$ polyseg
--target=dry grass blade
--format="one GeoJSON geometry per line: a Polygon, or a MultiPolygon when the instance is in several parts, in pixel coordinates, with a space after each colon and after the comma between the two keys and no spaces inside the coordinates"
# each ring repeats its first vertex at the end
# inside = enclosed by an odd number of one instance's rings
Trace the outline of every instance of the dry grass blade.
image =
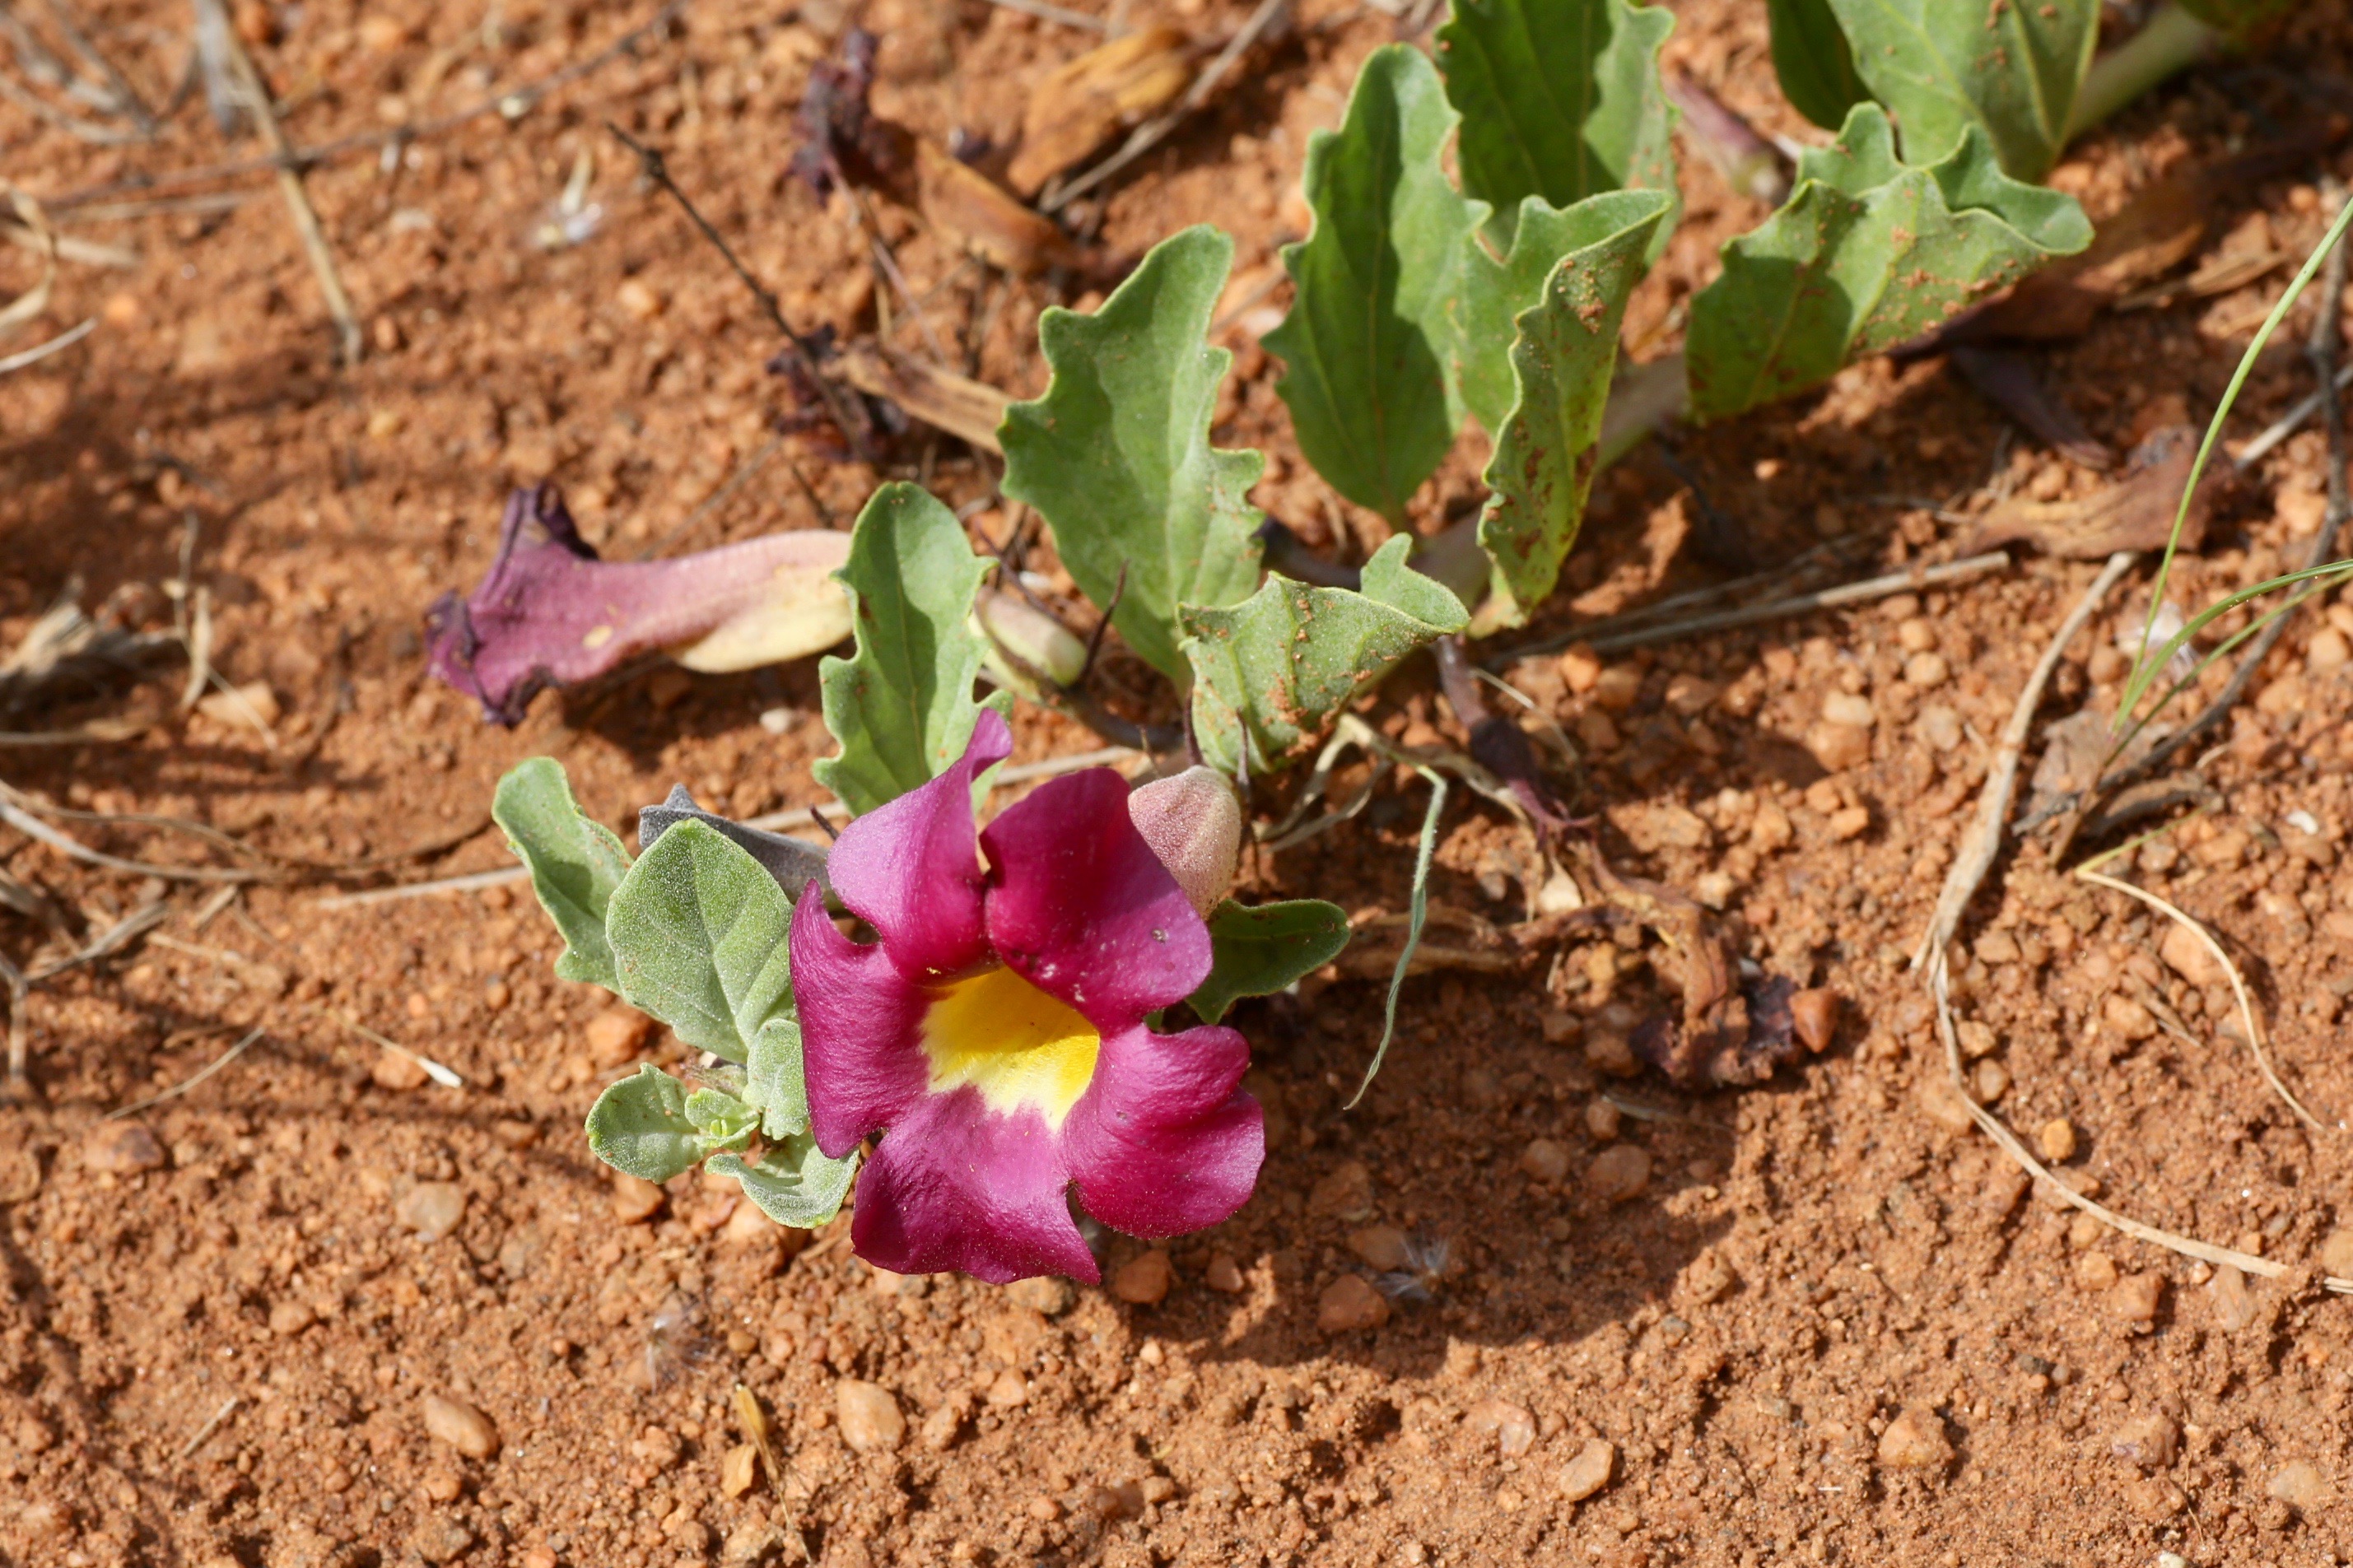
{"type": "Polygon", "coordinates": [[[269,872],[166,866],[122,858],[98,851],[42,821],[5,798],[0,798],[0,821],[71,858],[107,868],[170,880],[209,883],[247,882],[267,879],[269,872]]]}
{"type": "Polygon", "coordinates": [[[269,93],[241,37],[233,27],[227,32],[227,57],[242,95],[263,138],[280,162],[276,176],[294,226],[315,274],[337,332],[339,362],[347,367],[359,363],[364,349],[364,340],[353,307],[306,188],[302,172],[292,161],[296,149],[279,121],[269,93]]]}
{"type": "Polygon", "coordinates": [[[2135,885],[2084,867],[2073,873],[2080,879],[2121,892],[2159,911],[2193,933],[2227,973],[2247,1030],[2250,1049],[2267,1084],[2306,1125],[2316,1131],[2328,1131],[2323,1122],[2303,1105],[2280,1078],[2270,1058],[2263,1036],[2239,969],[2218,941],[2201,923],[2165,899],[2135,885]]]}
{"type": "Polygon", "coordinates": [[[144,264],[145,258],[136,250],[65,234],[54,234],[47,238],[25,224],[0,218],[0,238],[23,248],[42,252],[52,245],[58,260],[124,270],[134,270],[144,264]]]}
{"type": "Polygon", "coordinates": [[[859,392],[891,401],[910,416],[992,455],[1001,455],[997,432],[1009,397],[993,386],[956,374],[877,342],[851,344],[838,362],[844,381],[859,392]]]}
{"type": "Polygon", "coordinates": [[[223,1404],[178,1452],[174,1463],[184,1464],[198,1451],[203,1446],[237,1409],[242,1402],[242,1396],[233,1396],[223,1404]]]}
{"type": "Polygon", "coordinates": [[[149,901],[116,921],[77,952],[27,972],[24,977],[27,984],[37,984],[72,969],[118,952],[159,924],[170,914],[169,905],[161,899],[149,901]]]}
{"type": "Polygon", "coordinates": [[[999,7],[1082,30],[1103,33],[1108,30],[1108,24],[1102,18],[1051,4],[1047,0],[989,0],[990,4],[999,7]]]}
{"type": "Polygon", "coordinates": [[[414,1063],[436,1083],[447,1088],[458,1089],[465,1086],[465,1079],[453,1069],[403,1045],[346,1016],[313,1009],[317,1016],[328,1017],[384,1049],[404,1058],[414,1063]]]}
{"type": "Polygon", "coordinates": [[[10,374],[38,363],[77,343],[95,330],[97,318],[89,318],[68,331],[34,347],[0,359],[0,374],[10,374]]]}
{"type": "Polygon", "coordinates": [[[110,1112],[106,1120],[115,1120],[131,1115],[186,1093],[232,1063],[264,1034],[265,1028],[258,1025],[221,1056],[187,1079],[144,1099],[110,1112]]]}
{"type": "Polygon", "coordinates": [[[39,203],[21,191],[10,190],[10,201],[26,232],[33,237],[33,248],[42,257],[42,272],[35,285],[0,310],[0,339],[11,334],[18,328],[41,315],[47,310],[58,271],[58,251],[56,237],[39,203]]]}
{"type": "Polygon", "coordinates": [[[172,637],[127,632],[93,619],[80,608],[76,590],[70,584],[66,594],[28,627],[16,647],[0,658],[0,712],[10,711],[64,696],[92,693],[111,682],[135,676],[174,645],[172,637]],[[59,689],[79,687],[80,693],[59,689]]]}
{"type": "Polygon", "coordinates": [[[1941,970],[1945,950],[1999,851],[2014,792],[2021,755],[2043,693],[2066,648],[2137,557],[2132,552],[2121,552],[2112,556],[2052,639],[2021,692],[1989,768],[1978,814],[1964,839],[1942,889],[1928,929],[1911,963],[1917,972],[1934,963],[1941,970]]]}

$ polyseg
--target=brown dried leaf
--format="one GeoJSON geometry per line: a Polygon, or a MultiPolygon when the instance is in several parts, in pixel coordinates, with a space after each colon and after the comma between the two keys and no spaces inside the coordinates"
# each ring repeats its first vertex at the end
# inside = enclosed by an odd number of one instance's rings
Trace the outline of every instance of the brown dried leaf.
{"type": "MultiPolygon", "coordinates": [[[[1991,510],[1961,550],[1975,554],[2014,542],[2026,542],[2048,554],[2069,559],[2098,560],[2118,551],[2160,549],[2168,541],[2200,434],[2194,426],[2174,426],[2152,432],[2131,455],[2125,476],[2087,499],[2062,502],[2007,501],[1991,510]]],[[[2211,469],[2198,487],[2183,525],[2179,547],[2194,552],[2200,546],[2214,499],[2230,481],[2228,471],[2211,469]]]]}
{"type": "Polygon", "coordinates": [[[921,208],[925,219],[977,255],[1019,277],[1031,277],[1056,267],[1080,267],[1085,254],[1060,228],[982,174],[927,141],[916,142],[921,208]]]}
{"type": "Polygon", "coordinates": [[[889,400],[914,418],[993,454],[1000,452],[997,434],[1008,397],[990,385],[955,374],[879,342],[866,342],[850,345],[838,362],[842,379],[863,395],[889,400]]]}
{"type": "Polygon", "coordinates": [[[1008,170],[1008,183],[1023,195],[1034,195],[1048,181],[1088,157],[1117,133],[1130,129],[1175,104],[1191,86],[1200,48],[1185,32],[1159,26],[1115,38],[1052,71],[1033,90],[1024,118],[1021,143],[1008,170]]]}

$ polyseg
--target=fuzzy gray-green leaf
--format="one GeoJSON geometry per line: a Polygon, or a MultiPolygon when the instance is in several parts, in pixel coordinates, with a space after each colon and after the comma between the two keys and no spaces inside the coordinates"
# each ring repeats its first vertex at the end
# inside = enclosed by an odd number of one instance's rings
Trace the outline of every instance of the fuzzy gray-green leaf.
{"type": "Polygon", "coordinates": [[[501,779],[494,794],[491,816],[509,838],[510,848],[528,867],[537,898],[565,939],[565,948],[554,965],[559,978],[616,989],[612,953],[605,925],[610,898],[630,867],[628,855],[615,833],[580,811],[560,763],[549,757],[525,759],[501,779]]]}
{"type": "Polygon", "coordinates": [[[629,1004],[664,1022],[689,1046],[741,1064],[749,1058],[754,1040],[776,1018],[792,1016],[786,936],[793,907],[770,874],[743,848],[700,822],[688,820],[670,827],[636,864],[613,895],[607,919],[620,994],[629,1004]]]}
{"type": "Polygon", "coordinates": [[[854,523],[849,560],[837,574],[853,597],[857,647],[852,658],[828,658],[819,666],[825,723],[842,749],[812,765],[817,780],[860,816],[928,782],[962,756],[978,713],[973,689],[986,643],[968,625],[975,595],[988,568],[974,552],[954,514],[922,488],[901,481],[878,488],[854,523]]]}
{"type": "Polygon", "coordinates": [[[776,1223],[808,1230],[824,1224],[838,1214],[860,1160],[855,1152],[839,1160],[828,1158],[817,1147],[813,1138],[806,1133],[770,1142],[756,1163],[733,1152],[712,1155],[706,1168],[712,1173],[736,1178],[743,1190],[761,1211],[776,1223]]]}
{"type": "Polygon", "coordinates": [[[1922,166],[1948,157],[1971,126],[1986,133],[2003,170],[2017,180],[2038,181],[2058,162],[2077,94],[2097,41],[2100,0],[1830,0],[1862,80],[1903,126],[1905,162],[1922,166]]]}
{"type": "MultiPolygon", "coordinates": [[[[1626,300],[1644,272],[1646,249],[1671,205],[1660,192],[1623,192],[1591,198],[1563,217],[1586,220],[1531,306],[1516,315],[1508,342],[1514,401],[1500,426],[1485,478],[1491,494],[1479,524],[1479,542],[1492,559],[1496,595],[1522,617],[1553,592],[1561,563],[1575,541],[1588,496],[1626,300]]],[[[1538,210],[1532,203],[1521,226],[1521,240],[1530,239],[1538,210]]],[[[1486,342],[1504,337],[1489,329],[1486,342]]]]}
{"type": "Polygon", "coordinates": [[[1451,19],[1435,36],[1447,96],[1462,118],[1456,155],[1465,193],[1492,205],[1499,242],[1510,241],[1524,198],[1535,195],[1556,208],[1566,208],[1599,192],[1638,187],[1674,193],[1677,184],[1671,133],[1677,115],[1659,79],[1658,54],[1674,25],[1667,10],[1615,0],[1456,0],[1451,19]]]}
{"type": "Polygon", "coordinates": [[[1186,609],[1187,651],[1194,670],[1193,721],[1206,763],[1229,774],[1245,765],[1253,775],[1272,772],[1311,752],[1346,704],[1418,647],[1465,626],[1469,616],[1451,592],[1405,564],[1411,539],[1400,535],[1387,542],[1362,569],[1362,592],[1309,586],[1272,574],[1251,598],[1229,609],[1186,609]]]}
{"type": "Polygon", "coordinates": [[[721,1142],[706,1134],[687,1113],[687,1091],[679,1080],[649,1063],[632,1076],[607,1086],[591,1109],[585,1127],[592,1152],[615,1168],[651,1183],[666,1183],[701,1162],[721,1142]]]}
{"type": "Polygon", "coordinates": [[[1820,384],[1848,363],[1909,340],[2058,255],[2081,250],[2091,239],[2090,225],[2071,196],[2010,179],[1998,166],[1982,132],[1972,125],[1948,157],[1926,169],[1898,162],[1885,115],[1875,104],[1853,110],[1836,145],[1801,157],[1799,184],[1786,205],[1757,229],[1725,245],[1723,274],[1694,300],[1687,345],[1693,413],[1701,420],[1722,417],[1820,384]]]}
{"type": "Polygon", "coordinates": [[[1262,341],[1287,366],[1278,390],[1290,409],[1299,446],[1321,476],[1346,497],[1395,521],[1452,446],[1462,407],[1449,369],[1450,310],[1463,265],[1467,238],[1487,215],[1485,205],[1455,191],[1440,158],[1457,121],[1428,58],[1406,46],[1390,44],[1366,59],[1339,131],[1317,132],[1308,143],[1303,187],[1315,218],[1309,238],[1282,249],[1297,293],[1286,320],[1262,341]]]}
{"type": "Polygon", "coordinates": [[[771,1016],[750,1042],[744,1098],[761,1111],[763,1135],[774,1140],[804,1133],[809,1125],[802,1044],[797,1016],[771,1016]]]}
{"type": "Polygon", "coordinates": [[[1206,343],[1207,331],[1231,261],[1233,241],[1213,228],[1199,225],[1161,241],[1092,316],[1050,308],[1039,321],[1040,344],[1052,375],[1043,398],[1008,405],[999,434],[1006,462],[1004,493],[1036,508],[1050,525],[1062,564],[1098,607],[1120,595],[1113,623],[1136,654],[1181,684],[1187,675],[1176,629],[1179,605],[1224,605],[1245,598],[1258,583],[1260,514],[1246,499],[1264,468],[1261,453],[1219,449],[1209,442],[1209,424],[1232,354],[1206,343]]]}
{"type": "Polygon", "coordinates": [[[1276,994],[1336,957],[1348,942],[1350,931],[1346,915],[1338,906],[1318,900],[1295,900],[1248,907],[1228,899],[1210,913],[1208,922],[1213,946],[1213,966],[1209,975],[1188,1000],[1195,1013],[1206,1022],[1216,1024],[1237,999],[1276,994]]]}
{"type": "Polygon", "coordinates": [[[1854,67],[1852,47],[1828,0],[1767,0],[1771,55],[1782,93],[1804,117],[1828,131],[1841,127],[1852,105],[1870,96],[1854,67]]]}

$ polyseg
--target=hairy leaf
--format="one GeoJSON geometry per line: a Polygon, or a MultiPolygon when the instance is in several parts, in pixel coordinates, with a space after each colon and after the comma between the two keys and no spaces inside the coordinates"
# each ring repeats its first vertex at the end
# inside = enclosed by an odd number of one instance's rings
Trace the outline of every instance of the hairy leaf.
{"type": "Polygon", "coordinates": [[[1120,595],[1113,623],[1137,655],[1181,684],[1187,676],[1176,622],[1179,605],[1224,605],[1246,597],[1258,582],[1260,514],[1246,499],[1264,468],[1261,453],[1214,448],[1208,437],[1218,391],[1233,356],[1205,340],[1230,263],[1233,242],[1214,228],[1198,225],[1163,240],[1092,317],[1050,308],[1039,321],[1040,345],[1052,374],[1043,398],[1009,405],[999,436],[1007,464],[1003,493],[1035,507],[1050,524],[1065,569],[1098,607],[1120,595]]]}
{"type": "Polygon", "coordinates": [[[1842,124],[1850,109],[1870,96],[1854,65],[1852,47],[1829,0],[1767,0],[1771,56],[1784,97],[1806,118],[1824,129],[1835,130],[1842,124]]]}
{"type": "Polygon", "coordinates": [[[845,542],[839,535],[817,530],[775,534],[681,557],[652,562],[604,562],[582,537],[553,485],[514,490],[506,507],[492,565],[470,596],[445,594],[427,612],[428,666],[440,679],[480,700],[487,719],[510,726],[521,721],[531,700],[543,687],[575,683],[612,670],[649,649],[666,650],[690,668],[729,671],[807,656],[838,643],[849,630],[847,603],[829,575],[841,562],[845,542]]]}
{"type": "Polygon", "coordinates": [[[670,827],[640,858],[613,894],[607,917],[619,991],[625,1001],[669,1025],[686,1044],[737,1063],[746,1062],[763,1031],[790,1029],[793,1018],[786,935],[793,908],[772,876],[743,848],[702,823],[687,820],[670,827]]]}
{"type": "Polygon", "coordinates": [[[1462,117],[1456,154],[1465,194],[1491,205],[1498,241],[1509,242],[1525,196],[1539,196],[1554,208],[1566,208],[1598,193],[1635,186],[1674,193],[1677,181],[1671,137],[1676,113],[1659,79],[1658,53],[1674,26],[1672,15],[1662,7],[1631,5],[1625,0],[1456,0],[1451,19],[1435,36],[1447,97],[1462,117]]]}
{"type": "Polygon", "coordinates": [[[1276,994],[1332,960],[1346,946],[1350,933],[1346,915],[1338,906],[1321,900],[1302,899],[1247,907],[1229,899],[1213,910],[1208,921],[1213,944],[1213,967],[1208,976],[1188,1000],[1195,1013],[1206,1022],[1217,1023],[1237,999],[1276,994]]]}
{"type": "MultiPolygon", "coordinates": [[[[1623,192],[1592,197],[1560,217],[1563,233],[1547,240],[1567,252],[1542,286],[1540,297],[1505,327],[1484,325],[1471,342],[1508,343],[1513,401],[1499,431],[1484,479],[1492,492],[1479,524],[1478,541],[1492,560],[1496,597],[1524,615],[1552,594],[1562,561],[1574,542],[1588,497],[1626,300],[1644,271],[1646,250],[1672,204],[1661,192],[1623,192]]],[[[1531,202],[1521,224],[1520,240],[1533,239],[1541,209],[1531,202]]],[[[1474,273],[1493,264],[1478,256],[1472,263],[1474,273]]]]}
{"type": "Polygon", "coordinates": [[[641,848],[649,848],[671,826],[683,820],[698,821],[744,848],[776,879],[788,899],[797,900],[812,879],[824,887],[829,852],[828,847],[752,827],[702,810],[683,785],[675,785],[660,805],[640,808],[638,816],[638,838],[641,848]]]}
{"type": "Polygon", "coordinates": [[[712,1173],[733,1177],[762,1213],[779,1224],[805,1229],[815,1228],[831,1219],[839,1212],[860,1158],[855,1152],[837,1161],[822,1154],[812,1137],[804,1133],[771,1142],[755,1162],[733,1152],[712,1155],[706,1168],[712,1173]]]}
{"type": "Polygon", "coordinates": [[[1402,534],[1386,543],[1362,569],[1362,591],[1309,586],[1273,574],[1250,600],[1229,609],[1186,609],[1187,653],[1194,669],[1193,721],[1205,762],[1223,773],[1266,773],[1311,754],[1343,707],[1414,650],[1467,625],[1468,616],[1454,594],[1405,564],[1411,540],[1402,534]]]}
{"type": "Polygon", "coordinates": [[[1914,337],[2055,256],[2080,250],[2091,240],[2091,226],[2071,196],[2010,179],[1998,166],[1981,131],[1970,126],[1950,155],[1928,168],[1909,168],[1896,159],[1886,115],[1867,103],[1852,111],[1837,144],[1802,156],[1799,184],[1788,205],[1757,229],[1725,245],[1722,277],[1694,299],[1687,346],[1693,411],[1702,420],[1724,416],[1819,384],[1850,362],[1914,337]]]}
{"type": "Polygon", "coordinates": [[[963,755],[979,710],[972,692],[987,644],[967,624],[987,564],[975,555],[955,516],[921,487],[896,481],[879,488],[861,511],[851,531],[849,559],[837,576],[851,594],[857,645],[853,658],[827,658],[819,667],[824,720],[842,749],[812,765],[815,777],[860,816],[928,782],[963,755]]]}
{"type": "Polygon", "coordinates": [[[620,1171],[650,1182],[666,1183],[697,1164],[714,1151],[741,1146],[750,1136],[753,1120],[738,1101],[712,1090],[696,1089],[691,1099],[681,1082],[649,1063],[632,1076],[608,1086],[595,1103],[586,1123],[591,1152],[620,1171]]]}
{"type": "Polygon", "coordinates": [[[751,1039],[746,1066],[745,1100],[760,1111],[763,1135],[772,1140],[799,1135],[808,1131],[809,1120],[802,1045],[797,1016],[774,1018],[751,1039]]]}
{"type": "Polygon", "coordinates": [[[1828,0],[1852,47],[1854,68],[1873,96],[1903,124],[1905,161],[1922,166],[1948,158],[1971,126],[1985,133],[2002,170],[2018,180],[2040,181],[2062,152],[2074,100],[2097,42],[2100,0],[1828,0]]]}
{"type": "Polygon", "coordinates": [[[508,837],[510,847],[530,870],[535,894],[566,942],[554,966],[559,978],[618,989],[606,924],[609,901],[631,865],[618,837],[579,809],[559,762],[538,756],[521,763],[501,780],[493,797],[492,817],[508,837]]]}
{"type": "Polygon", "coordinates": [[[1487,215],[1485,205],[1460,195],[1444,175],[1440,155],[1457,121],[1428,58],[1405,45],[1377,49],[1364,64],[1340,129],[1310,139],[1303,185],[1315,219],[1308,240],[1285,247],[1282,256],[1297,289],[1285,321],[1262,342],[1287,364],[1278,390],[1290,409],[1300,447],[1320,475],[1349,499],[1401,522],[1409,500],[1445,456],[1461,424],[1461,405],[1449,371],[1449,310],[1459,285],[1468,238],[1487,215]]]}

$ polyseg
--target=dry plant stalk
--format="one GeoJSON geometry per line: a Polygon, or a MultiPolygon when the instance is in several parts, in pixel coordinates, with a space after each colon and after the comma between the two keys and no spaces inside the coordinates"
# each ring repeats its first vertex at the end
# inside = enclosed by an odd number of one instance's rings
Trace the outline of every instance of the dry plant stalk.
{"type": "MultiPolygon", "coordinates": [[[[2127,1237],[2212,1264],[2269,1279],[2288,1274],[2285,1265],[2149,1226],[2116,1212],[2074,1190],[2041,1162],[2002,1121],[1977,1101],[1967,1086],[1957,1029],[1950,997],[1948,948],[1958,921],[1997,858],[2015,787],[2021,752],[2044,690],[2064,650],[2137,557],[2129,552],[2114,555],[2052,638],[2020,695],[1989,771],[1978,814],[1943,889],[1928,931],[1913,963],[1915,971],[1924,970],[1935,1001],[1948,1083],[1976,1125],[2048,1192],[2127,1237]]],[[[2353,1295],[2353,1280],[2328,1276],[2321,1281],[2330,1291],[2353,1295]]]]}
{"type": "Polygon", "coordinates": [[[860,342],[845,349],[839,362],[842,379],[860,393],[892,401],[912,417],[959,438],[978,449],[1001,456],[997,433],[1009,398],[996,387],[956,374],[879,342],[860,342]]]}
{"type": "Polygon", "coordinates": [[[243,42],[232,27],[226,35],[230,62],[262,136],[278,161],[277,178],[296,230],[313,269],[337,331],[339,363],[347,367],[359,363],[364,342],[351,299],[345,289],[315,208],[310,200],[293,144],[279,121],[268,89],[243,42]]]}

